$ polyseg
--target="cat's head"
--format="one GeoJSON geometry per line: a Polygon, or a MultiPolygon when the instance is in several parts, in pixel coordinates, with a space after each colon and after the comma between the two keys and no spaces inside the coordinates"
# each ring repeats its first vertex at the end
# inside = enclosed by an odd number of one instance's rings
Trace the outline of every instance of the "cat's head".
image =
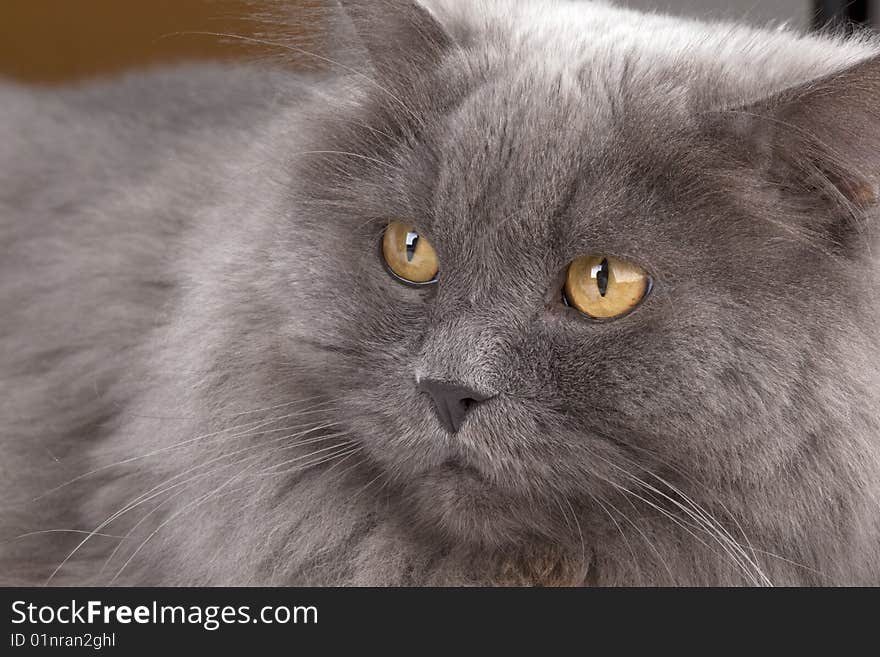
{"type": "Polygon", "coordinates": [[[339,70],[344,80],[309,141],[310,157],[298,158],[293,195],[300,248],[292,256],[291,312],[307,318],[293,330],[312,385],[339,402],[346,422],[388,484],[403,492],[415,523],[442,538],[498,544],[532,535],[556,538],[573,532],[569,512],[607,524],[607,504],[630,504],[660,477],[687,491],[749,491],[765,485],[796,493],[811,479],[790,464],[806,455],[819,462],[840,450],[846,427],[870,425],[862,404],[873,366],[855,372],[857,353],[873,343],[863,330],[873,313],[871,246],[875,241],[880,160],[880,58],[846,65],[869,52],[867,44],[851,46],[808,81],[803,62],[784,50],[807,51],[794,37],[777,46],[779,66],[762,72],[743,35],[718,36],[719,58],[702,32],[676,45],[671,24],[657,22],[665,49],[652,42],[651,25],[627,25],[633,16],[563,3],[485,3],[449,3],[431,8],[409,0],[342,3],[366,60],[339,70]]]}

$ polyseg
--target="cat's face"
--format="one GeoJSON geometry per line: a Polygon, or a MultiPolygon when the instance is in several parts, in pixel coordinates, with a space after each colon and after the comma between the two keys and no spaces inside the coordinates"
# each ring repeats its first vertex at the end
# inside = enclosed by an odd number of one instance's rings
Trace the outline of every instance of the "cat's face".
{"type": "Polygon", "coordinates": [[[557,537],[566,508],[603,517],[598,500],[606,500],[653,472],[687,487],[679,472],[710,486],[758,483],[824,428],[822,414],[810,411],[827,390],[809,384],[810,377],[829,375],[817,354],[837,348],[825,330],[837,318],[840,304],[857,307],[856,265],[841,267],[842,258],[799,212],[798,202],[782,200],[766,169],[752,161],[735,128],[720,128],[673,93],[634,89],[621,79],[616,87],[585,70],[590,61],[547,67],[538,52],[524,53],[509,43],[436,54],[435,66],[377,78],[356,111],[331,119],[315,150],[335,151],[309,169],[306,205],[316,213],[306,241],[309,294],[297,300],[313,314],[314,385],[340,400],[343,416],[388,484],[400,489],[422,527],[456,539],[499,543],[527,533],[557,537]],[[584,256],[616,259],[646,274],[644,293],[615,318],[597,321],[565,301],[564,283],[571,263],[584,256]],[[432,285],[410,286],[389,273],[382,238],[396,221],[433,247],[439,273],[432,285]],[[438,381],[467,388],[487,400],[469,404],[459,426],[450,431],[424,381],[438,381]]]}

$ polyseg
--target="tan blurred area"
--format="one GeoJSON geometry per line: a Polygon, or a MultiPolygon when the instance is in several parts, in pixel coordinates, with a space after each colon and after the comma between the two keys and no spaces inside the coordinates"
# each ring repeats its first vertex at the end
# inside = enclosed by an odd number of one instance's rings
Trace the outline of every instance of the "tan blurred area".
{"type": "Polygon", "coordinates": [[[279,53],[279,49],[233,38],[191,33],[210,32],[271,39],[271,21],[258,18],[268,11],[285,11],[295,28],[285,27],[287,37],[295,36],[298,44],[307,46],[315,30],[314,10],[321,0],[4,0],[0,5],[0,76],[35,83],[53,83],[99,76],[134,68],[142,68],[180,61],[242,58],[279,53]]]}

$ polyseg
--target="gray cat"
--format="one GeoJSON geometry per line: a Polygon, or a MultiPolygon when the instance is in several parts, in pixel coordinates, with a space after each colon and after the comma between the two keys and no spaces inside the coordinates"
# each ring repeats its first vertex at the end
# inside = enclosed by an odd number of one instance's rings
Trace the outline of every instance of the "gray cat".
{"type": "Polygon", "coordinates": [[[880,584],[880,210],[880,42],[868,36],[810,36],[641,14],[601,4],[557,2],[343,1],[328,74],[292,74],[282,66],[192,67],[47,92],[0,86],[0,577],[3,584],[276,585],[771,585],[880,584]]]}

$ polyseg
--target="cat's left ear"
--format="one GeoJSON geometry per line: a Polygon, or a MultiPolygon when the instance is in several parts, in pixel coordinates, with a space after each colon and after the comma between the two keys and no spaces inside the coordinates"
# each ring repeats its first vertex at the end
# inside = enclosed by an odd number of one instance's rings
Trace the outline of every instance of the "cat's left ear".
{"type": "Polygon", "coordinates": [[[874,211],[880,203],[880,56],[875,56],[840,71],[792,88],[746,107],[726,112],[738,140],[747,146],[751,159],[761,163],[773,180],[791,193],[810,195],[828,202],[831,213],[851,217],[874,211]]]}
{"type": "Polygon", "coordinates": [[[338,0],[353,25],[355,33],[364,48],[372,66],[380,77],[390,80],[399,78],[411,70],[419,70],[435,65],[453,43],[451,35],[432,11],[419,0],[338,0]]]}

